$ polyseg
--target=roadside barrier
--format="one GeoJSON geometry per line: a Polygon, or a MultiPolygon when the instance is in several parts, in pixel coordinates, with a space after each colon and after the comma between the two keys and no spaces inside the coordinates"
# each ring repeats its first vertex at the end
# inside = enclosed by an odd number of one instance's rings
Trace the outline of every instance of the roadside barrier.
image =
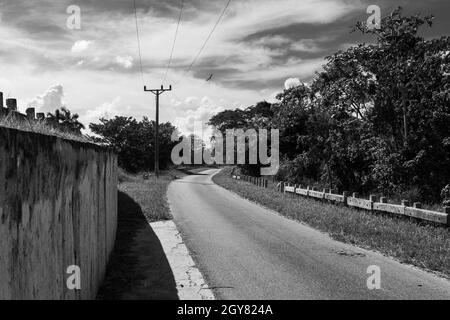
{"type": "MultiPolygon", "coordinates": [[[[422,204],[417,202],[411,205],[409,201],[403,200],[401,204],[389,204],[387,197],[379,197],[372,195],[368,199],[360,198],[357,193],[349,194],[351,193],[345,190],[342,194],[338,194],[334,191],[330,189],[324,189],[321,191],[314,187],[289,184],[289,183],[280,182],[275,185],[277,191],[287,194],[292,194],[331,202],[369,211],[400,215],[414,218],[439,224],[450,226],[450,207],[445,207],[443,212],[433,211],[422,209],[422,204]]],[[[263,178],[233,175],[233,179],[251,183],[262,188],[268,188],[268,180],[263,178]]]]}

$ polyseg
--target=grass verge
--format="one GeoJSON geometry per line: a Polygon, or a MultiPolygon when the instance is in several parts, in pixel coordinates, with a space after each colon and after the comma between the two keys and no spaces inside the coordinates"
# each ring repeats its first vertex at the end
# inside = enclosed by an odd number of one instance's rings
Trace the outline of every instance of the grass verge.
{"type": "Polygon", "coordinates": [[[262,189],[246,182],[233,180],[230,175],[233,169],[225,168],[212,179],[215,183],[245,198],[269,208],[291,219],[295,219],[321,231],[328,233],[333,239],[365,248],[379,251],[384,254],[395,258],[402,262],[414,265],[450,278],[450,229],[444,227],[434,226],[391,216],[366,212],[342,206],[335,205],[293,195],[283,194],[272,188],[262,189]]]}
{"type": "MultiPolygon", "coordinates": [[[[159,179],[153,176],[146,180],[140,175],[131,175],[121,171],[119,175],[119,191],[127,195],[135,201],[140,207],[144,215],[148,222],[153,222],[163,220],[168,220],[172,219],[166,196],[168,186],[174,179],[183,175],[181,172],[173,170],[162,173],[159,179]]],[[[120,203],[119,204],[119,214],[125,214],[126,208],[121,208],[120,203]]]]}

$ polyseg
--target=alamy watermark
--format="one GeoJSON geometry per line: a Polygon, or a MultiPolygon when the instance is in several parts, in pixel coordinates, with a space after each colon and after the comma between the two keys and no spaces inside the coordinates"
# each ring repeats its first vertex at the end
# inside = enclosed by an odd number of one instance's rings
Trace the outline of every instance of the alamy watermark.
{"type": "Polygon", "coordinates": [[[75,5],[70,5],[67,9],[66,11],[69,16],[66,23],[68,29],[73,30],[80,30],[81,28],[81,9],[79,6],[75,5]]]}
{"type": "Polygon", "coordinates": [[[366,11],[367,14],[372,14],[368,17],[367,22],[367,28],[370,30],[377,29],[381,29],[381,8],[377,5],[369,5],[366,11]]]}
{"type": "Polygon", "coordinates": [[[380,267],[375,265],[372,265],[367,268],[367,274],[369,274],[370,275],[366,281],[367,287],[370,290],[377,290],[381,289],[381,271],[380,267]]]}
{"type": "Polygon", "coordinates": [[[70,265],[67,269],[66,273],[69,275],[66,281],[66,285],[69,290],[81,290],[81,270],[79,266],[75,265],[70,265]]]}
{"type": "Polygon", "coordinates": [[[182,136],[181,142],[177,132],[172,135],[172,141],[180,141],[174,148],[171,155],[172,161],[175,165],[179,165],[184,164],[189,165],[193,164],[200,165],[204,164],[211,165],[218,164],[239,165],[250,164],[262,164],[261,175],[266,176],[275,175],[279,169],[279,129],[274,129],[270,130],[270,140],[267,129],[250,129],[245,131],[241,129],[230,129],[225,131],[225,140],[222,132],[215,130],[212,135],[211,140],[211,146],[208,148],[204,146],[203,141],[198,137],[203,137],[203,127],[201,122],[196,122],[194,126],[194,134],[189,136],[182,136]]]}

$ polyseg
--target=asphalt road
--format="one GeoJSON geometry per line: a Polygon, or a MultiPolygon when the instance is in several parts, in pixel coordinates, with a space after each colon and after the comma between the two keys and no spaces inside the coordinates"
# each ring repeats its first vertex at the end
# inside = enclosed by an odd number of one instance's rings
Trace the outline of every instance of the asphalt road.
{"type": "Polygon", "coordinates": [[[335,241],[328,236],[302,224],[282,217],[276,213],[248,201],[214,184],[210,178],[217,170],[209,170],[200,175],[188,176],[171,184],[168,193],[169,202],[175,222],[195,261],[217,298],[242,300],[277,299],[450,299],[450,281],[397,262],[380,254],[335,241]],[[379,266],[381,273],[381,288],[369,290],[367,284],[369,266],[379,266]]]}

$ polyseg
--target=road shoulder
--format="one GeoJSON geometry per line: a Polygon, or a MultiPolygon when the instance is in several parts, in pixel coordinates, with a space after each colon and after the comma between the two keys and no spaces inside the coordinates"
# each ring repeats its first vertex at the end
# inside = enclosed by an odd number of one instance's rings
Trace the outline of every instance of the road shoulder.
{"type": "Polygon", "coordinates": [[[160,241],[167,259],[172,270],[180,300],[214,300],[215,298],[213,292],[208,287],[201,273],[195,264],[187,248],[182,239],[181,235],[173,221],[162,221],[160,222],[155,222],[150,224],[160,241]]]}

